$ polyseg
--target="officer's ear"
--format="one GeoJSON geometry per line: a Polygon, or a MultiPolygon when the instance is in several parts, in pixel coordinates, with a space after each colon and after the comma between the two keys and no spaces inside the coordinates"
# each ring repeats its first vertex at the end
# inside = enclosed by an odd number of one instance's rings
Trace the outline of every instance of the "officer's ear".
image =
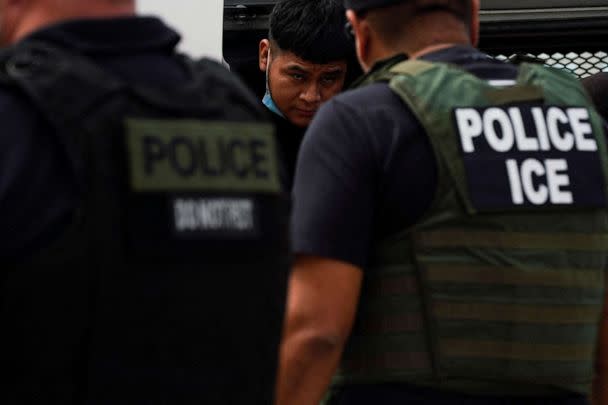
{"type": "Polygon", "coordinates": [[[471,44],[476,47],[479,42],[480,22],[479,18],[480,6],[480,0],[471,0],[471,9],[470,30],[471,44]]]}
{"type": "Polygon", "coordinates": [[[259,68],[262,72],[266,72],[268,67],[269,59],[270,42],[268,39],[264,39],[260,41],[259,48],[259,68]]]}
{"type": "Polygon", "coordinates": [[[370,38],[371,36],[369,24],[363,19],[359,18],[355,12],[351,10],[347,10],[347,18],[350,23],[355,36],[355,46],[357,57],[362,68],[366,73],[371,67],[368,62],[370,55],[370,38]]]}

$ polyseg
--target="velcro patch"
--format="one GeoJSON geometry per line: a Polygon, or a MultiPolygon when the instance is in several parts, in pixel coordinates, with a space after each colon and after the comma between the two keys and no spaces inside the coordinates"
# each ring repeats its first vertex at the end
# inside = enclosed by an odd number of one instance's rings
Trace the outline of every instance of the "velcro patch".
{"type": "Polygon", "coordinates": [[[588,109],[577,107],[539,106],[492,107],[486,108],[456,108],[453,112],[454,124],[463,159],[471,201],[478,211],[505,210],[526,207],[566,206],[575,207],[606,207],[605,183],[596,136],[593,130],[588,109]]]}
{"type": "Polygon", "coordinates": [[[173,199],[174,224],[173,228],[174,234],[181,237],[200,236],[253,236],[257,234],[258,226],[257,208],[253,199],[247,198],[230,198],[224,197],[202,198],[178,197],[173,199]]]}
{"type": "Polygon", "coordinates": [[[126,124],[128,157],[130,168],[130,180],[132,191],[139,192],[201,191],[256,192],[277,193],[280,188],[277,155],[272,126],[268,124],[252,123],[208,122],[192,120],[167,120],[127,119],[126,124]]]}

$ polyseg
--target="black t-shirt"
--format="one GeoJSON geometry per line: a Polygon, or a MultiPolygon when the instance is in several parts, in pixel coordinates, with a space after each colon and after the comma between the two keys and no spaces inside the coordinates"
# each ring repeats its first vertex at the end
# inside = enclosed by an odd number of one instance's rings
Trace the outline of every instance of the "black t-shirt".
{"type": "MultiPolygon", "coordinates": [[[[309,128],[301,147],[294,186],[294,214],[292,220],[293,249],[295,253],[321,256],[351,263],[362,268],[367,264],[372,241],[399,231],[416,222],[431,205],[437,182],[436,164],[431,145],[418,120],[386,83],[377,83],[341,94],[324,104],[309,128]]],[[[457,65],[483,79],[490,80],[515,80],[518,67],[494,59],[470,47],[456,46],[425,55],[424,60],[446,62],[457,65]]]]}
{"type": "MultiPolygon", "coordinates": [[[[17,90],[10,88],[0,88],[0,120],[3,126],[0,144],[0,257],[18,257],[30,254],[45,246],[63,230],[70,220],[72,212],[77,203],[76,185],[67,160],[63,154],[51,127],[27,97],[17,90]]],[[[84,53],[107,70],[129,83],[152,84],[159,87],[176,85],[189,79],[187,73],[182,65],[176,62],[174,50],[180,39],[179,35],[156,18],[126,17],[113,19],[89,20],[76,20],[52,26],[33,33],[28,39],[39,40],[84,53]]]]}

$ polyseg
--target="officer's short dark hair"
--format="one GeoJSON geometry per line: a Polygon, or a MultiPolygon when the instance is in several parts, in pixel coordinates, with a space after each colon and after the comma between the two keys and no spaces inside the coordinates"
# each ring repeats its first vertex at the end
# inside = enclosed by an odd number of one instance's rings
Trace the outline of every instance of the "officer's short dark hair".
{"type": "Polygon", "coordinates": [[[435,12],[443,12],[463,22],[467,28],[470,27],[471,8],[472,4],[471,0],[410,0],[397,5],[368,10],[363,13],[369,13],[369,19],[374,29],[382,39],[389,46],[407,35],[407,28],[410,21],[414,18],[418,16],[435,12]]]}
{"type": "Polygon", "coordinates": [[[348,59],[353,51],[353,45],[344,32],[344,26],[346,22],[345,11],[341,0],[281,0],[275,6],[270,17],[270,24],[269,37],[281,50],[290,52],[307,61],[320,64],[348,59]]]}

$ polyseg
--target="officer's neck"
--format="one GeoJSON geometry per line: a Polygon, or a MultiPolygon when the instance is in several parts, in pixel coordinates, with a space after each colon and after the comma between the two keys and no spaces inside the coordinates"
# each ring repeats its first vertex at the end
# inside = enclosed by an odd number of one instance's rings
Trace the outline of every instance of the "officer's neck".
{"type": "Polygon", "coordinates": [[[33,32],[48,26],[68,20],[84,18],[106,18],[124,16],[131,16],[135,14],[135,0],[124,0],[120,2],[111,2],[99,0],[89,0],[85,1],[77,0],[63,0],[62,7],[58,7],[55,3],[59,0],[49,1],[38,0],[31,3],[28,8],[16,11],[13,23],[9,25],[8,31],[3,39],[7,43],[14,43],[27,36],[33,32]]]}
{"type": "Polygon", "coordinates": [[[420,57],[429,53],[457,45],[471,45],[471,34],[460,20],[450,19],[443,20],[435,18],[423,18],[409,27],[406,34],[401,41],[396,41],[389,46],[381,41],[379,36],[370,36],[368,47],[368,66],[373,66],[375,62],[386,59],[396,54],[406,54],[412,59],[420,57]]]}
{"type": "Polygon", "coordinates": [[[445,43],[428,46],[415,52],[407,53],[410,59],[416,59],[424,56],[424,55],[432,53],[444,49],[458,45],[470,45],[470,43],[445,43]]]}

